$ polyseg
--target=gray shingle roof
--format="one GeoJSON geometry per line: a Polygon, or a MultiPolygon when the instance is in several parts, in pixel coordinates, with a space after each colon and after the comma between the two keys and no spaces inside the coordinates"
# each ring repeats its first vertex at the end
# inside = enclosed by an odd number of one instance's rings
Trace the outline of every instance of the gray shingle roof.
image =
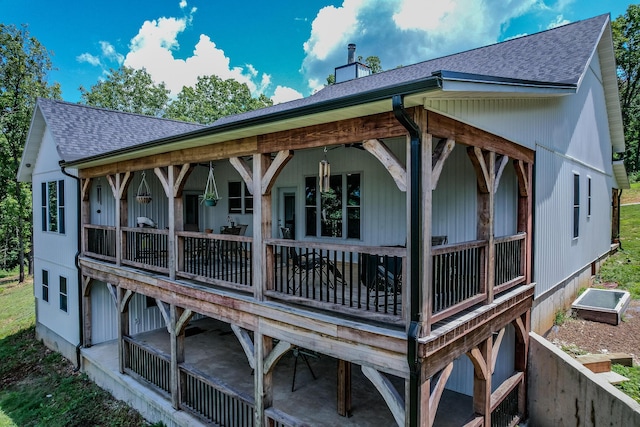
{"type": "Polygon", "coordinates": [[[127,113],[49,99],[38,99],[38,106],[41,110],[48,128],[53,135],[60,156],[66,162],[101,154],[150,141],[185,133],[196,130],[201,129],[202,125],[127,113]]]}
{"type": "Polygon", "coordinates": [[[541,32],[495,44],[387,71],[329,86],[309,97],[234,116],[225,117],[215,122],[214,126],[231,123],[303,107],[316,103],[399,85],[427,78],[437,71],[445,71],[491,76],[497,79],[511,79],[544,83],[577,85],[586,69],[590,59],[596,48],[609,17],[608,15],[601,15],[596,17],[541,32]]]}

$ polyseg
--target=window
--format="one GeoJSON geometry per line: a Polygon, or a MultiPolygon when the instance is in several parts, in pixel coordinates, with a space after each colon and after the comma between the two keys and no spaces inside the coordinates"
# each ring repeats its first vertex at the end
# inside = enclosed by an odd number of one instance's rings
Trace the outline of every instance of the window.
{"type": "Polygon", "coordinates": [[[67,312],[68,295],[67,294],[67,279],[64,277],[60,276],[59,280],[61,281],[59,282],[60,288],[59,287],[60,294],[59,301],[60,305],[60,310],[67,312]]]}
{"type": "Polygon", "coordinates": [[[574,174],[574,183],[573,206],[573,237],[576,238],[579,236],[579,222],[580,214],[579,216],[580,210],[580,190],[579,185],[580,187],[579,174],[574,174]]]}
{"type": "Polygon", "coordinates": [[[65,201],[64,180],[45,182],[41,183],[41,203],[42,225],[42,231],[56,232],[61,234],[65,234],[65,201]]]}
{"type": "Polygon", "coordinates": [[[592,212],[591,207],[593,206],[591,205],[592,199],[592,184],[591,177],[587,177],[587,216],[590,217],[592,212]]]}
{"type": "Polygon", "coordinates": [[[253,212],[253,198],[246,185],[242,182],[228,182],[228,192],[229,208],[228,212],[231,214],[248,214],[253,212]]]}
{"type": "Polygon", "coordinates": [[[46,270],[42,270],[42,300],[48,302],[49,300],[49,272],[46,270]]]}
{"type": "Polygon", "coordinates": [[[331,175],[329,181],[329,190],[320,194],[318,190],[318,177],[306,177],[305,182],[305,230],[307,236],[345,238],[360,239],[360,183],[361,179],[360,174],[348,174],[344,175],[331,175]]]}

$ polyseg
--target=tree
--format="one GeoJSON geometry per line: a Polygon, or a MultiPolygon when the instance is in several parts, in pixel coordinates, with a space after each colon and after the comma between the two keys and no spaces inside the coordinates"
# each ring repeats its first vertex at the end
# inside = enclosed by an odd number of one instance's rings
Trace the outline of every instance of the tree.
{"type": "Polygon", "coordinates": [[[31,37],[26,26],[18,28],[13,25],[0,24],[0,156],[4,160],[0,166],[0,198],[2,202],[2,208],[7,210],[0,218],[0,247],[5,257],[4,266],[12,268],[16,265],[20,266],[20,281],[24,281],[24,261],[25,249],[28,249],[31,235],[31,201],[29,184],[17,182],[17,173],[30,125],[31,115],[38,97],[60,98],[60,88],[58,84],[48,85],[46,77],[52,66],[49,52],[35,38],[31,37]]]}
{"type": "Polygon", "coordinates": [[[617,68],[620,101],[627,145],[625,156],[625,164],[629,173],[640,171],[640,149],[638,139],[640,135],[640,22],[640,5],[629,5],[625,14],[618,17],[612,23],[612,30],[617,68]]]}
{"type": "Polygon", "coordinates": [[[196,122],[203,124],[210,124],[222,117],[254,110],[273,105],[272,101],[262,94],[257,98],[252,97],[248,86],[233,79],[224,80],[216,75],[198,77],[195,87],[185,86],[174,101],[167,107],[166,117],[179,120],[196,122]]]}
{"type": "Polygon", "coordinates": [[[87,105],[112,109],[120,111],[159,117],[163,115],[169,101],[169,92],[164,83],[155,84],[146,69],[137,69],[124,66],[116,70],[111,68],[108,78],[92,86],[90,90],[86,90],[82,85],[80,87],[82,102],[87,105]]]}

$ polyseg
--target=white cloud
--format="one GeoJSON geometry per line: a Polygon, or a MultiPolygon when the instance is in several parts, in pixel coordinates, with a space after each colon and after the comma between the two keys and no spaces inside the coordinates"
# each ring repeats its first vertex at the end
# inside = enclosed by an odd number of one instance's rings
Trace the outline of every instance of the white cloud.
{"type": "Polygon", "coordinates": [[[100,58],[89,53],[84,53],[76,57],[77,62],[85,62],[89,64],[94,66],[98,66],[101,64],[100,59],[100,58]]]}
{"type": "Polygon", "coordinates": [[[270,77],[266,74],[261,75],[250,63],[243,67],[231,66],[231,60],[207,35],[201,34],[197,43],[194,47],[192,55],[184,59],[176,58],[174,54],[179,49],[178,36],[188,27],[192,16],[181,18],[162,18],[144,23],[135,37],[131,40],[130,50],[125,59],[124,65],[134,68],[145,68],[156,82],[164,82],[173,95],[177,95],[183,86],[194,86],[199,76],[215,75],[223,79],[233,79],[246,84],[254,95],[262,92],[270,83],[270,77]]]}
{"type": "Polygon", "coordinates": [[[302,98],[304,96],[299,92],[292,88],[278,85],[275,90],[274,94],[271,98],[274,104],[278,104],[302,98]]]}
{"type": "Polygon", "coordinates": [[[183,9],[187,7],[187,1],[185,0],[181,0],[179,4],[179,6],[182,10],[183,9]]]}
{"type": "Polygon", "coordinates": [[[100,43],[102,54],[102,56],[108,60],[113,61],[120,65],[124,62],[124,56],[116,51],[115,47],[109,43],[105,41],[101,41],[100,43]]]}
{"type": "Polygon", "coordinates": [[[558,15],[553,21],[548,24],[547,29],[551,29],[568,24],[570,21],[566,19],[564,19],[563,15],[558,15]]]}
{"type": "MultiPolygon", "coordinates": [[[[390,69],[497,42],[512,20],[527,14],[552,13],[542,0],[441,0],[437,2],[429,2],[422,0],[400,0],[392,2],[384,0],[344,0],[340,7],[329,6],[320,10],[312,23],[311,35],[304,44],[305,56],[301,67],[311,92],[322,87],[328,75],[333,73],[334,68],[345,64],[347,59],[347,43],[357,43],[356,57],[379,56],[384,69],[390,69]]],[[[555,14],[559,13],[560,7],[565,7],[573,0],[560,0],[553,8],[555,14]]]]}

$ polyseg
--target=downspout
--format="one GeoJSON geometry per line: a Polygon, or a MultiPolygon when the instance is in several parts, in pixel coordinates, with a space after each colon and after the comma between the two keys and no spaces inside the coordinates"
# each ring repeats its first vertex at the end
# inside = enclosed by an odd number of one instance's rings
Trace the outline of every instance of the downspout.
{"type": "Polygon", "coordinates": [[[81,183],[79,178],[67,172],[65,166],[61,164],[61,172],[65,175],[74,179],[77,184],[77,218],[76,222],[77,226],[77,248],[74,263],[78,273],[77,281],[78,287],[78,316],[79,338],[79,342],[76,346],[76,366],[74,369],[75,372],[79,371],[81,362],[80,351],[84,337],[83,336],[83,307],[82,303],[83,299],[82,282],[82,275],[79,263],[80,250],[82,241],[81,214],[81,183]]]}
{"type": "Polygon", "coordinates": [[[422,174],[421,153],[421,133],[419,127],[408,114],[403,105],[403,95],[394,95],[392,99],[393,111],[396,118],[409,132],[410,140],[410,218],[409,222],[411,251],[410,256],[410,275],[409,279],[410,299],[408,308],[410,319],[407,340],[407,360],[410,370],[409,405],[409,426],[418,427],[418,397],[419,393],[421,364],[418,357],[418,337],[420,326],[420,265],[421,225],[421,178],[422,174]]]}
{"type": "Polygon", "coordinates": [[[624,189],[619,189],[618,196],[617,195],[618,200],[617,203],[618,207],[616,216],[617,228],[616,232],[617,232],[618,241],[619,249],[623,250],[620,233],[620,221],[621,201],[621,197],[623,190],[624,189]]]}

